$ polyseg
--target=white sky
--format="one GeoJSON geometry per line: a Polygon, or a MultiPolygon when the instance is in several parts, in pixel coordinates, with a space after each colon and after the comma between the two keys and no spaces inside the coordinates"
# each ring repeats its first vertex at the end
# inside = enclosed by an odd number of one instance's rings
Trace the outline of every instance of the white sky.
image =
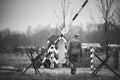
{"type": "MultiPolygon", "coordinates": [[[[26,29],[28,25],[32,26],[32,28],[34,28],[39,25],[50,25],[54,26],[54,24],[58,24],[59,23],[57,18],[56,17],[54,13],[54,9],[55,10],[60,18],[61,18],[60,14],[61,8],[61,1],[63,0],[0,0],[0,27],[4,28],[7,27],[11,29],[12,30],[17,30],[22,31],[26,30],[26,29]]],[[[82,11],[76,19],[73,24],[76,25],[85,24],[89,22],[92,22],[90,16],[91,14],[96,20],[94,21],[97,21],[98,11],[96,9],[95,5],[94,0],[88,0],[88,2],[86,6],[84,7],[82,11]]],[[[71,5],[70,10],[68,15],[70,16],[72,10],[72,18],[75,15],[80,8],[84,2],[86,0],[69,0],[71,1],[71,5]]],[[[69,21],[69,18],[68,19],[69,21]]]]}

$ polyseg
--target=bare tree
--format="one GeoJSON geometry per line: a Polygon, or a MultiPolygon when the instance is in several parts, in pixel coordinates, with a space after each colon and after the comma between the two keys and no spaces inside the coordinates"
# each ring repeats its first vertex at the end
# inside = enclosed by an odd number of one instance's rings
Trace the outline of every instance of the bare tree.
{"type": "MultiPolygon", "coordinates": [[[[54,13],[56,17],[60,23],[60,26],[59,27],[61,31],[66,25],[68,14],[71,3],[70,0],[62,0],[61,3],[61,7],[62,11],[58,13],[60,13],[60,17],[59,15],[54,9],[54,13]]],[[[57,26],[58,26],[58,25],[57,24],[57,26]]]]}
{"type": "Polygon", "coordinates": [[[27,28],[26,32],[27,36],[30,36],[32,33],[31,28],[32,27],[28,25],[27,28]]]}
{"type": "Polygon", "coordinates": [[[63,27],[65,27],[66,23],[66,16],[68,12],[69,7],[71,3],[69,0],[63,0],[61,4],[62,4],[62,8],[63,12],[62,10],[63,14],[62,17],[63,15],[63,27]]]}
{"type": "Polygon", "coordinates": [[[113,20],[113,15],[114,11],[116,8],[116,4],[115,4],[117,0],[94,0],[96,1],[96,5],[99,11],[100,11],[101,17],[104,22],[104,30],[103,28],[104,32],[105,45],[106,51],[106,58],[108,55],[108,38],[109,24],[108,26],[109,21],[113,20]]]}
{"type": "MultiPolygon", "coordinates": [[[[115,20],[118,25],[120,25],[120,4],[118,7],[114,12],[115,14],[114,15],[116,20],[115,20]]],[[[118,5],[120,2],[119,0],[118,5]]]]}

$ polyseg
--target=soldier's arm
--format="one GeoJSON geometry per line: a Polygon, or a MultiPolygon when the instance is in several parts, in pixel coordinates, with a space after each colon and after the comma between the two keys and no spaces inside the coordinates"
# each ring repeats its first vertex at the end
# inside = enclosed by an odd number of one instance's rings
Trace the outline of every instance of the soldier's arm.
{"type": "Polygon", "coordinates": [[[68,44],[67,52],[67,56],[71,55],[70,54],[70,49],[71,43],[68,44]]]}
{"type": "Polygon", "coordinates": [[[82,59],[82,47],[80,42],[80,56],[82,59]]]}

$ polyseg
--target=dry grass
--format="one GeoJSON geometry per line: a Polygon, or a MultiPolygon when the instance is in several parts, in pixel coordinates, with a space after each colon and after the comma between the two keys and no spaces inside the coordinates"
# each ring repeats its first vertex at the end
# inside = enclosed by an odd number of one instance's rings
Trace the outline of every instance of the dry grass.
{"type": "Polygon", "coordinates": [[[44,73],[35,75],[36,74],[30,74],[22,75],[18,73],[3,73],[1,74],[0,75],[0,80],[118,80],[120,79],[116,77],[106,76],[101,75],[93,77],[89,74],[86,73],[84,74],[68,75],[62,74],[56,75],[52,75],[48,73],[44,73]]]}
{"type": "MultiPolygon", "coordinates": [[[[70,75],[70,71],[65,72],[67,73],[58,74],[54,74],[48,73],[52,71],[53,70],[48,70],[50,71],[48,72],[47,73],[48,69],[47,71],[43,72],[40,74],[35,75],[34,72],[30,74],[29,73],[22,75],[20,74],[22,73],[16,72],[0,72],[0,80],[120,80],[120,78],[119,78],[115,76],[102,75],[98,75],[94,77],[91,76],[90,73],[77,73],[77,74],[73,76],[74,75],[70,75]]],[[[23,68],[28,66],[31,63],[27,56],[27,55],[22,56],[18,55],[17,56],[13,54],[2,54],[4,55],[0,55],[0,65],[9,65],[14,66],[19,68],[23,68]]],[[[89,58],[86,58],[85,56],[83,57],[84,61],[81,61],[79,65],[81,67],[89,67],[89,58]]],[[[95,58],[95,66],[96,66],[101,63],[100,62],[99,60],[95,58]]],[[[105,56],[100,54],[102,56],[100,57],[104,59],[105,56]]],[[[55,72],[54,73],[57,71],[59,72],[61,70],[57,69],[59,70],[56,69],[56,71],[54,70],[55,72]]],[[[111,64],[112,59],[111,57],[110,61],[111,60],[109,63],[111,64]]],[[[82,70],[84,71],[83,68],[82,70]]],[[[65,70],[67,70],[66,68],[65,70]]]]}
{"type": "Polygon", "coordinates": [[[3,54],[1,55],[0,56],[0,65],[4,65],[7,66],[7,65],[16,67],[21,68],[27,67],[27,65],[31,63],[28,57],[26,56],[28,55],[20,56],[22,55],[9,54],[3,54]]]}

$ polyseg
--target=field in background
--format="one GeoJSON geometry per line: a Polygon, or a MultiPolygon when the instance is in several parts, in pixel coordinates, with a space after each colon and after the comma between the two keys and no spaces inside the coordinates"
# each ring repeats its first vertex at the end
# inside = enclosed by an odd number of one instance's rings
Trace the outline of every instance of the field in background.
{"type": "MultiPolygon", "coordinates": [[[[7,66],[5,65],[12,66],[20,68],[23,68],[28,66],[31,62],[27,56],[26,54],[22,55],[21,54],[19,55],[12,54],[8,53],[10,54],[3,53],[5,54],[0,55],[0,65],[4,65],[7,66]]],[[[88,53],[86,53],[84,54],[82,59],[78,59],[80,60],[78,64],[78,67],[82,67],[87,68],[85,67],[89,68],[90,66],[90,58],[88,53]]],[[[114,64],[113,62],[114,58],[113,57],[113,53],[110,53],[111,57],[109,58],[108,63],[112,68],[114,64]]],[[[94,61],[94,65],[95,67],[99,65],[101,63],[95,56],[94,61]]],[[[105,58],[105,53],[95,53],[98,55],[104,60],[105,58]]]]}

